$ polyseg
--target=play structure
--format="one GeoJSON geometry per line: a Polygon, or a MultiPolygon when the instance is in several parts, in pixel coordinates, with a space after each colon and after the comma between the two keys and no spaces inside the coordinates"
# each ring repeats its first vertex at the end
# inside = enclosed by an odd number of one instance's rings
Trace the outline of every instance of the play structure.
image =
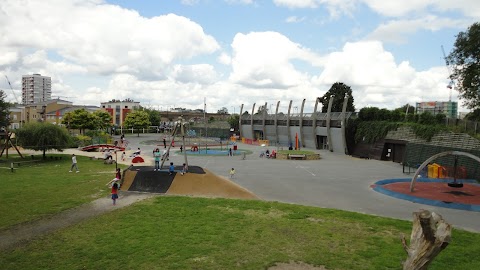
{"type": "Polygon", "coordinates": [[[14,148],[17,152],[21,158],[24,158],[19,150],[16,146],[12,141],[12,138],[14,138],[15,134],[11,132],[6,131],[4,132],[0,132],[0,145],[1,153],[0,151],[0,156],[1,158],[4,152],[6,153],[6,158],[8,158],[8,150],[10,147],[10,146],[14,148]]]}
{"type": "MultiPolygon", "coordinates": [[[[184,150],[185,148],[185,129],[184,127],[186,123],[184,121],[183,117],[180,116],[175,124],[171,137],[171,139],[168,145],[166,152],[165,157],[168,157],[170,154],[170,149],[175,146],[175,136],[179,134],[182,136],[182,146],[184,150]]],[[[184,157],[184,162],[188,168],[188,166],[187,151],[183,151],[184,157]]],[[[168,160],[167,158],[163,158],[161,163],[160,165],[160,169],[163,169],[164,163],[168,160]]]]}
{"type": "Polygon", "coordinates": [[[456,151],[446,151],[434,155],[429,158],[422,163],[418,168],[413,176],[411,180],[410,188],[410,192],[413,192],[415,187],[416,180],[424,168],[430,163],[436,159],[445,156],[453,155],[455,158],[453,181],[448,183],[448,186],[453,187],[459,188],[463,187],[463,183],[459,180],[457,178],[457,164],[458,156],[463,156],[468,157],[480,163],[480,158],[472,154],[466,152],[456,151]]]}

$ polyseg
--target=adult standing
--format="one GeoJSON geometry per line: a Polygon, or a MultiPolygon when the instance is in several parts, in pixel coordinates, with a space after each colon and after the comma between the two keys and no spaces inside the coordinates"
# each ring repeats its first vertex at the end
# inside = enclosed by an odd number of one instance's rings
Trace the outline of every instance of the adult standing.
{"type": "Polygon", "coordinates": [[[79,171],[79,170],[77,166],[77,160],[75,154],[72,154],[72,164],[69,172],[72,172],[73,168],[75,168],[77,174],[79,171]]]}
{"type": "Polygon", "coordinates": [[[164,136],[163,140],[163,144],[165,149],[166,149],[166,139],[164,136]]]}

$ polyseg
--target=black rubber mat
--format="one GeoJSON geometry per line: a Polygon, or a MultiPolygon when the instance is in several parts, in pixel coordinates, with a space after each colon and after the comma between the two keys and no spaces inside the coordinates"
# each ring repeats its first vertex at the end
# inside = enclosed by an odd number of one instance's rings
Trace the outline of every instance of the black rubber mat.
{"type": "MultiPolygon", "coordinates": [[[[177,173],[182,170],[182,165],[174,167],[176,172],[170,175],[168,171],[168,167],[164,167],[164,169],[160,171],[154,171],[154,166],[132,166],[128,168],[128,170],[137,171],[136,175],[128,191],[152,192],[153,193],[166,193],[173,181],[177,173]]],[[[202,167],[196,166],[189,166],[188,173],[199,174],[206,174],[202,167]]]]}
{"type": "Polygon", "coordinates": [[[174,179],[176,173],[169,175],[168,171],[153,171],[153,167],[149,170],[138,170],[138,171],[133,182],[128,190],[131,191],[136,191],[158,193],[164,193],[168,190],[174,179]]]}

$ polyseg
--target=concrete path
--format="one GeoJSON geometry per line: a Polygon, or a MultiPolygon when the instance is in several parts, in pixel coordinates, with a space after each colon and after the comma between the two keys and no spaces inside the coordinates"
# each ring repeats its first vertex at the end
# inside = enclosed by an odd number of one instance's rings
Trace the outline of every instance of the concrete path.
{"type": "MultiPolygon", "coordinates": [[[[205,157],[188,156],[189,164],[204,167],[219,175],[228,177],[230,168],[234,167],[236,171],[234,182],[251,191],[264,200],[277,201],[305,205],[339,209],[407,220],[412,220],[412,213],[420,209],[427,209],[439,213],[450,223],[459,228],[480,232],[480,212],[475,212],[436,207],[393,198],[373,191],[369,186],[380,180],[394,178],[407,178],[412,176],[402,173],[402,165],[393,162],[359,159],[341,154],[333,153],[323,150],[312,150],[321,154],[322,159],[318,161],[305,161],[275,160],[260,158],[259,153],[266,148],[256,146],[246,145],[240,143],[239,148],[253,151],[253,155],[247,155],[246,160],[242,160],[240,156],[228,157],[211,156],[205,157]]],[[[160,135],[149,135],[141,134],[140,137],[128,136],[131,149],[141,148],[144,156],[148,157],[157,146],[140,144],[144,141],[159,139],[160,135]]],[[[183,155],[172,153],[170,160],[177,164],[183,163],[184,159],[183,155]]],[[[152,162],[152,158],[146,158],[147,163],[152,162]]],[[[179,141],[174,151],[178,151],[179,141]]]]}

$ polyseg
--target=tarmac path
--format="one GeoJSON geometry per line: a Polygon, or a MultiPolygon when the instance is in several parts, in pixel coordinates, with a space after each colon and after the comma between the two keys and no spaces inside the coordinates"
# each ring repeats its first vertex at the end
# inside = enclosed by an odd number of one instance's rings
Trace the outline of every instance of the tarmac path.
{"type": "MultiPolygon", "coordinates": [[[[323,159],[314,161],[301,161],[268,159],[259,157],[260,152],[268,148],[237,143],[239,148],[254,151],[243,160],[240,156],[188,156],[189,164],[203,167],[218,175],[228,177],[229,171],[233,166],[236,171],[234,182],[249,190],[262,199],[304,205],[338,209],[394,218],[412,221],[412,213],[421,209],[426,209],[441,214],[446,221],[458,228],[462,228],[471,231],[480,232],[480,212],[469,211],[438,207],[416,203],[387,196],[373,190],[369,187],[379,180],[398,178],[410,178],[413,174],[402,174],[402,165],[388,161],[369,160],[354,158],[347,155],[321,150],[308,149],[320,154],[323,159]]],[[[141,145],[143,141],[159,139],[157,135],[151,135],[141,134],[140,137],[128,136],[132,150],[140,147],[146,153],[151,153],[156,146],[141,145]]],[[[184,162],[184,157],[176,152],[181,142],[177,141],[177,147],[173,148],[170,160],[177,164],[184,162]]],[[[268,147],[271,151],[275,147],[268,147]]],[[[146,158],[147,163],[152,161],[146,158]]]]}

